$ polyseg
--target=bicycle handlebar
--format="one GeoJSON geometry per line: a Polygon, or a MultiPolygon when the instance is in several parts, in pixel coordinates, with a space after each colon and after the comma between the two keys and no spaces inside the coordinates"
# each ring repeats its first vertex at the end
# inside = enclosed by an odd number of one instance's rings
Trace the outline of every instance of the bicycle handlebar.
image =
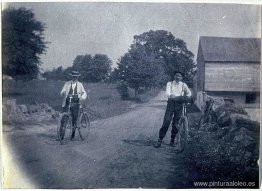
{"type": "Polygon", "coordinates": [[[203,93],[205,97],[209,98],[213,101],[217,103],[225,102],[224,101],[224,99],[222,98],[217,98],[207,95],[208,94],[204,91],[203,93]]]}
{"type": "Polygon", "coordinates": [[[185,104],[190,105],[188,104],[193,103],[193,98],[185,96],[180,96],[173,98],[168,98],[175,101],[176,101],[176,102],[185,104]]]}
{"type": "Polygon", "coordinates": [[[77,96],[81,95],[82,97],[83,93],[78,93],[76,94],[68,94],[69,99],[70,98],[73,98],[73,96],[77,96]]]}

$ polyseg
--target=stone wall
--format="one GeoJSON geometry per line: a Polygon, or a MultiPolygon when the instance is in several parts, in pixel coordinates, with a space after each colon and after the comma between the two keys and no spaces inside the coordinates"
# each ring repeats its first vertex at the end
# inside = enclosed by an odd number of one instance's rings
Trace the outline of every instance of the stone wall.
{"type": "Polygon", "coordinates": [[[17,124],[30,121],[33,122],[40,122],[47,121],[53,119],[54,119],[59,116],[59,112],[56,111],[46,103],[25,104],[18,104],[16,103],[16,99],[8,99],[3,101],[3,110],[2,108],[3,114],[3,123],[8,124],[17,124]]]}

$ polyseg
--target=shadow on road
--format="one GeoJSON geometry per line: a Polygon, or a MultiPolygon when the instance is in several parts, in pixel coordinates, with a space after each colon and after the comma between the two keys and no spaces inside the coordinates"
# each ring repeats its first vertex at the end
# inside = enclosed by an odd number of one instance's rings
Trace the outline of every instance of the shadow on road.
{"type": "Polygon", "coordinates": [[[164,110],[166,109],[166,105],[148,105],[148,107],[150,107],[164,110]]]}
{"type": "Polygon", "coordinates": [[[159,148],[155,148],[154,145],[156,144],[156,140],[147,139],[143,139],[127,140],[127,139],[122,141],[125,143],[130,144],[136,146],[144,146],[151,147],[162,152],[165,150],[165,151],[170,153],[174,153],[179,154],[177,153],[182,153],[182,151],[179,151],[176,146],[174,147],[172,147],[168,144],[164,142],[162,142],[162,146],[159,148]]]}
{"type": "Polygon", "coordinates": [[[53,134],[38,134],[37,137],[39,138],[43,138],[45,143],[49,145],[61,145],[61,142],[60,144],[58,137],[57,139],[57,135],[53,134]]]}
{"type": "Polygon", "coordinates": [[[123,142],[134,145],[139,146],[154,146],[155,142],[156,144],[155,140],[152,140],[145,139],[141,140],[123,140],[123,142]]]}

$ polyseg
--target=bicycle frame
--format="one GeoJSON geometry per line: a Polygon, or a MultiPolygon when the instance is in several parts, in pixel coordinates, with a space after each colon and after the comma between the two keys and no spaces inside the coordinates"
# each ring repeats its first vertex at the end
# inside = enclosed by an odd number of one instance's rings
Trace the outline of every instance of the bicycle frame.
{"type": "MultiPolygon", "coordinates": [[[[223,104],[224,102],[224,98],[221,98],[213,97],[207,94],[207,92],[203,91],[203,99],[204,103],[208,103],[206,102],[210,103],[209,108],[211,107],[211,109],[213,109],[214,103],[221,104],[221,103],[223,104]]],[[[202,110],[202,114],[204,114],[204,113],[207,109],[206,110],[206,105],[202,110]]]]}
{"type": "MultiPolygon", "coordinates": [[[[72,121],[72,114],[70,110],[71,110],[73,96],[77,94],[72,95],[74,94],[69,94],[68,97],[69,99],[67,105],[68,103],[68,108],[66,108],[64,115],[63,113],[60,120],[59,118],[58,127],[58,140],[59,138],[62,145],[64,141],[64,136],[61,140],[60,137],[60,131],[61,123],[62,123],[61,121],[63,117],[63,116],[67,116],[68,118],[67,126],[64,128],[74,130],[78,129],[79,131],[80,136],[83,141],[83,136],[80,131],[80,128],[79,119],[84,112],[82,106],[81,108],[81,103],[75,103],[79,105],[79,108],[77,116],[76,126],[73,126],[72,121]]],[[[71,133],[70,137],[72,135],[71,133]]],[[[89,119],[88,120],[89,122],[89,119]]]]}
{"type": "MultiPolygon", "coordinates": [[[[70,118],[70,123],[72,127],[72,116],[70,111],[73,97],[74,95],[78,95],[76,94],[70,94],[69,97],[69,101],[68,108],[67,112],[70,118]]],[[[79,110],[77,116],[77,123],[78,125],[79,116],[81,112],[83,112],[80,102],[79,104],[79,110]]],[[[73,126],[72,128],[74,128],[73,126]]]]}
{"type": "Polygon", "coordinates": [[[183,103],[182,110],[182,117],[185,117],[187,113],[186,114],[187,110],[187,104],[189,103],[183,103]]]}
{"type": "MultiPolygon", "coordinates": [[[[74,95],[78,95],[76,94],[71,94],[73,95],[69,95],[69,102],[67,114],[68,112],[70,115],[70,111],[72,100],[74,95]]],[[[79,106],[79,112],[82,108],[82,105],[79,103],[78,102],[79,106]]]]}
{"type": "Polygon", "coordinates": [[[181,137],[183,141],[183,135],[180,134],[183,132],[184,132],[184,141],[189,141],[188,140],[188,127],[187,110],[187,105],[190,103],[183,103],[182,108],[182,113],[178,123],[179,124],[178,135],[178,147],[180,151],[183,151],[185,146],[186,143],[185,142],[183,143],[185,144],[181,143],[181,137]],[[183,144],[184,146],[182,146],[183,144]]]}
{"type": "Polygon", "coordinates": [[[212,124],[213,116],[212,117],[212,112],[214,111],[213,107],[215,102],[221,104],[221,100],[223,99],[213,97],[206,94],[208,93],[204,92],[203,91],[203,95],[205,100],[205,105],[202,111],[202,115],[200,119],[198,124],[198,128],[206,129],[206,128],[212,124]],[[207,99],[208,98],[210,99],[207,99]]]}
{"type": "Polygon", "coordinates": [[[68,111],[66,112],[70,113],[71,103],[73,96],[71,96],[73,95],[69,96],[69,100],[68,111]]]}

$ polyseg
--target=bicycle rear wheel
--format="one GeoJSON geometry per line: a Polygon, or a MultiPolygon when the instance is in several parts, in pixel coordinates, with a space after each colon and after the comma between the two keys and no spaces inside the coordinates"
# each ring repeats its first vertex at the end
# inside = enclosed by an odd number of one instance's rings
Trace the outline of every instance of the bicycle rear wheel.
{"type": "Polygon", "coordinates": [[[209,113],[202,115],[199,121],[198,128],[198,129],[202,130],[206,130],[210,128],[211,128],[212,122],[212,115],[209,113]]]}
{"type": "Polygon", "coordinates": [[[63,144],[69,141],[71,137],[72,133],[71,123],[70,116],[67,114],[63,114],[60,119],[59,121],[58,119],[58,138],[61,144],[63,144]]]}
{"type": "Polygon", "coordinates": [[[205,117],[206,116],[202,115],[199,121],[198,125],[198,129],[203,129],[205,125],[205,120],[206,122],[205,117]]]}
{"type": "Polygon", "coordinates": [[[187,117],[183,117],[185,118],[181,118],[181,120],[179,122],[179,135],[178,150],[182,152],[184,150],[185,150],[187,142],[188,136],[188,121],[187,117]]]}
{"type": "Polygon", "coordinates": [[[91,127],[89,118],[87,113],[85,112],[84,112],[80,114],[79,119],[79,124],[78,128],[80,137],[82,140],[87,140],[88,137],[90,133],[90,129],[91,127]]]}

